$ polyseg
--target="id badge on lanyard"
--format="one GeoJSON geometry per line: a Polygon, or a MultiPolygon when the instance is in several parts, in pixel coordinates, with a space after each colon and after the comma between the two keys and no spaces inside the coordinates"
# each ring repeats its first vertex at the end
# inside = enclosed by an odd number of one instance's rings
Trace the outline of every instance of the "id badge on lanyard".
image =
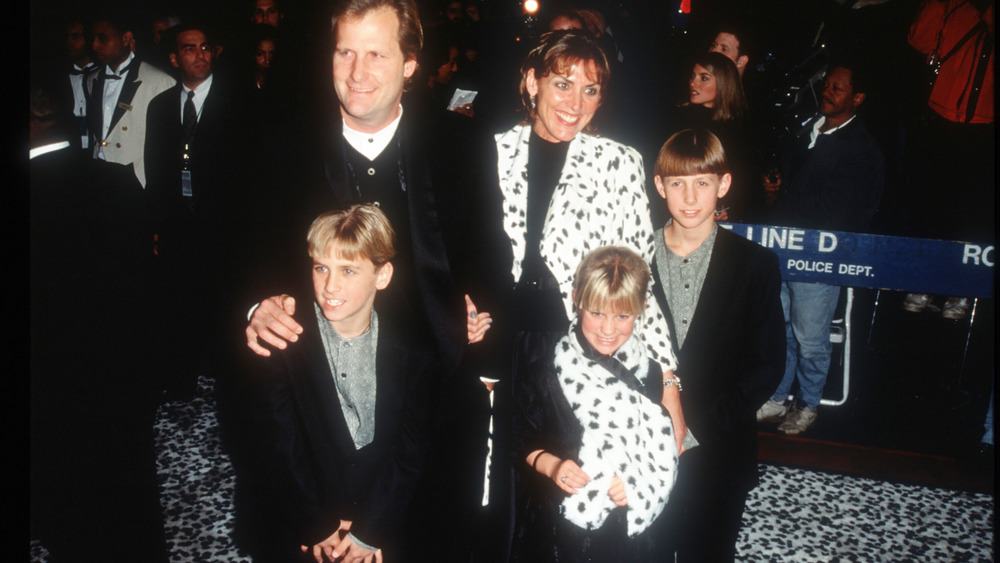
{"type": "Polygon", "coordinates": [[[183,167],[181,173],[182,187],[182,196],[187,197],[191,197],[193,196],[191,171],[189,169],[189,145],[185,142],[183,154],[183,167]]]}
{"type": "Polygon", "coordinates": [[[193,197],[192,184],[192,178],[190,170],[181,170],[182,190],[182,196],[187,197],[193,197]]]}

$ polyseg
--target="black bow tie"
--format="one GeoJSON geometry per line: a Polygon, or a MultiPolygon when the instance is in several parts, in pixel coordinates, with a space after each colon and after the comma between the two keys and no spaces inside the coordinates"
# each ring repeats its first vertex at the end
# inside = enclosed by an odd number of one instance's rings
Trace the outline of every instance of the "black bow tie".
{"type": "Polygon", "coordinates": [[[121,80],[128,71],[131,65],[131,63],[122,68],[115,74],[110,74],[106,73],[102,76],[106,79],[121,80]]]}
{"type": "Polygon", "coordinates": [[[69,72],[70,75],[81,75],[86,74],[90,72],[95,68],[95,64],[91,64],[82,69],[79,69],[75,66],[70,69],[69,72]]]}

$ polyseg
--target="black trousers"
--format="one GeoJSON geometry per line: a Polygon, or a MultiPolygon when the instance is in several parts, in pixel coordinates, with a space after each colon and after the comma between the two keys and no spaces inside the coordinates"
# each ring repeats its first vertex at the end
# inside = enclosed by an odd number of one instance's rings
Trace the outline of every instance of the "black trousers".
{"type": "MultiPolygon", "coordinates": [[[[738,535],[749,489],[733,484],[743,480],[733,478],[707,459],[700,446],[683,453],[679,460],[678,478],[669,501],[660,534],[663,546],[672,546],[676,551],[676,562],[725,562],[734,560],[738,535]]],[[[670,561],[668,554],[661,554],[661,560],[670,561]]]]}

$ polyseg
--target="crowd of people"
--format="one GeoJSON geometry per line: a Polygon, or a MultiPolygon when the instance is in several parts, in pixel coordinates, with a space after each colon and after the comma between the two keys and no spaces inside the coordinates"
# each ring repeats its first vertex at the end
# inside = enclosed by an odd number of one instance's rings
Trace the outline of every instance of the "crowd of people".
{"type": "MultiPolygon", "coordinates": [[[[887,110],[871,61],[859,56],[879,42],[847,33],[823,35],[824,74],[816,84],[814,115],[793,127],[775,116],[761,38],[721,1],[689,23],[657,11],[664,37],[653,50],[627,33],[638,17],[567,5],[526,20],[482,1],[351,0],[289,12],[280,0],[251,0],[235,22],[200,10],[165,11],[135,20],[131,8],[103,4],[86,13],[55,10],[33,49],[31,76],[32,330],[32,525],[55,560],[166,560],[150,437],[157,404],[194,397],[199,374],[215,379],[223,431],[238,477],[238,544],[258,561],[733,561],[745,500],[757,482],[757,423],[775,420],[786,435],[802,434],[815,422],[832,354],[829,331],[841,288],[782,280],[776,255],[717,226],[727,221],[859,232],[893,228],[877,214],[905,182],[891,176],[912,153],[895,149],[903,120],[887,110]],[[75,292],[73,316],[56,294],[75,292]],[[862,112],[873,104],[879,111],[870,130],[862,112]]],[[[929,130],[981,150],[992,127],[992,0],[926,0],[918,13],[945,5],[931,58],[972,68],[956,114],[950,94],[931,97],[929,130]],[[970,22],[969,38],[944,41],[956,21],[970,22]]],[[[992,238],[992,180],[969,172],[951,146],[949,167],[961,169],[975,218],[971,236],[992,238]]],[[[917,20],[910,42],[927,53],[929,23],[917,20]]]]}

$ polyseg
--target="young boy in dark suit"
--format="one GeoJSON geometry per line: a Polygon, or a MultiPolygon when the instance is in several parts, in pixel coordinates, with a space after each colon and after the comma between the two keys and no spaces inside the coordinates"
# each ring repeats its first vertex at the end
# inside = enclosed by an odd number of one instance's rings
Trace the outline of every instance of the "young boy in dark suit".
{"type": "Polygon", "coordinates": [[[425,457],[428,416],[427,378],[436,365],[425,349],[413,345],[387,317],[376,314],[374,307],[377,292],[386,288],[392,279],[395,235],[384,214],[373,205],[356,205],[344,211],[322,213],[313,223],[307,236],[312,260],[313,305],[296,311],[298,323],[312,327],[284,350],[273,350],[262,379],[273,425],[274,473],[282,516],[296,535],[298,545],[289,545],[289,557],[298,550],[303,559],[382,562],[383,552],[401,558],[400,534],[425,457]]]}
{"type": "Polygon", "coordinates": [[[716,203],[730,188],[731,176],[724,149],[717,137],[705,130],[684,130],[672,136],[662,147],[656,161],[654,181],[659,194],[664,198],[671,218],[657,235],[653,266],[654,293],[668,319],[678,359],[677,375],[682,379],[681,402],[690,438],[685,440],[686,452],[681,455],[677,481],[668,508],[668,533],[677,549],[677,561],[732,561],[746,497],[758,481],[755,410],[780,382],[785,360],[784,323],[779,296],[781,277],[777,255],[716,225],[716,203]]]}

